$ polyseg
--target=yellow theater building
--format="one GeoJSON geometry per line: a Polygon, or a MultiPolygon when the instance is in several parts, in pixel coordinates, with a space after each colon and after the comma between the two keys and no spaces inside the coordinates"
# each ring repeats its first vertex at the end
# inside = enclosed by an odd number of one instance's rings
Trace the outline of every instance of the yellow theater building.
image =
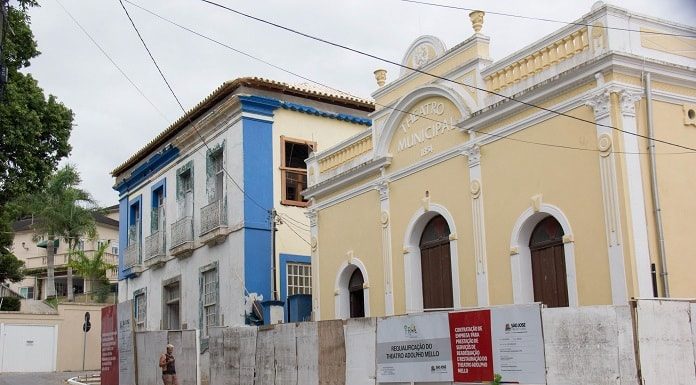
{"type": "Polygon", "coordinates": [[[387,83],[385,70],[374,71],[379,88],[373,93],[376,109],[371,115],[374,124],[363,132],[308,157],[308,186],[303,195],[311,201],[307,212],[311,225],[313,309],[314,319],[381,316],[439,309],[537,302],[553,307],[627,303],[630,298],[659,297],[696,297],[696,281],[693,277],[696,198],[696,56],[696,28],[638,14],[599,2],[583,17],[501,60],[493,61],[489,56],[490,38],[482,33],[484,12],[471,12],[474,35],[449,49],[435,36],[422,36],[414,41],[403,56],[401,72],[387,83]]]}

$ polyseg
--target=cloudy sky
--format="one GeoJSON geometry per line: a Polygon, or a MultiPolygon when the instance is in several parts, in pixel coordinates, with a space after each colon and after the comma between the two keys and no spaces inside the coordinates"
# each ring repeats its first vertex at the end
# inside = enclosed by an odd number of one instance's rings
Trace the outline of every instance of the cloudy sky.
{"type": "MultiPolygon", "coordinates": [[[[183,114],[147,56],[118,1],[41,0],[41,8],[31,10],[32,27],[42,53],[29,68],[46,92],[55,95],[75,112],[75,125],[71,139],[73,150],[68,162],[76,164],[83,177],[83,185],[104,206],[118,203],[110,171],[183,114]],[[155,108],[135,89],[65,13],[60,4],[72,14],[153,103],[155,108]]],[[[431,34],[443,40],[448,48],[472,35],[468,12],[420,5],[397,0],[368,0],[328,1],[324,0],[246,1],[217,0],[229,7],[399,62],[411,42],[420,35],[431,34]]],[[[390,81],[397,75],[398,69],[380,62],[300,37],[236,15],[197,0],[130,0],[152,11],[235,48],[332,87],[367,98],[376,86],[372,72],[378,68],[388,69],[390,81]]],[[[224,81],[244,76],[261,76],[292,83],[301,83],[305,81],[202,39],[125,3],[141,33],[186,109],[193,106],[224,81]]],[[[495,61],[559,28],[562,24],[492,15],[486,15],[482,33],[491,37],[491,55],[495,61]]],[[[593,1],[584,0],[524,1],[475,0],[432,0],[438,3],[536,17],[572,21],[590,11],[593,1]]],[[[696,17],[696,4],[691,0],[629,0],[615,3],[637,12],[692,25],[696,17]]]]}

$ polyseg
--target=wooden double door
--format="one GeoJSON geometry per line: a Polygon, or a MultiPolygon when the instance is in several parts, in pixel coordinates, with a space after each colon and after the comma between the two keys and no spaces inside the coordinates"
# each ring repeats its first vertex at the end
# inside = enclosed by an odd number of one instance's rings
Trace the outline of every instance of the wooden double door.
{"type": "Polygon", "coordinates": [[[547,217],[536,226],[532,234],[530,241],[532,276],[535,302],[540,302],[549,307],[569,307],[565,257],[563,239],[563,231],[559,223],[552,217],[547,217]]]}
{"type": "Polygon", "coordinates": [[[432,309],[449,308],[453,307],[453,295],[450,242],[449,237],[450,231],[446,221],[442,216],[435,216],[426,226],[423,232],[420,243],[423,304],[423,309],[432,309]]]}

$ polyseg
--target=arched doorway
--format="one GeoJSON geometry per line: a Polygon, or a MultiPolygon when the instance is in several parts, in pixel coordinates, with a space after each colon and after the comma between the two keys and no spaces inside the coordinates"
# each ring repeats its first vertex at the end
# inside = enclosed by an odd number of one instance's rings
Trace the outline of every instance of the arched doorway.
{"type": "Polygon", "coordinates": [[[364,281],[363,276],[360,270],[356,268],[350,277],[348,286],[349,296],[350,318],[361,318],[365,316],[364,297],[364,293],[363,289],[364,281]]]}
{"type": "Polygon", "coordinates": [[[452,272],[450,246],[450,230],[446,220],[441,215],[437,215],[428,222],[423,231],[420,242],[422,290],[423,294],[423,309],[453,308],[452,272]]]}
{"type": "Polygon", "coordinates": [[[531,254],[531,260],[534,301],[542,303],[549,307],[569,307],[567,280],[565,257],[563,239],[564,232],[559,222],[554,217],[549,216],[539,222],[532,232],[529,243],[529,247],[531,254]]]}

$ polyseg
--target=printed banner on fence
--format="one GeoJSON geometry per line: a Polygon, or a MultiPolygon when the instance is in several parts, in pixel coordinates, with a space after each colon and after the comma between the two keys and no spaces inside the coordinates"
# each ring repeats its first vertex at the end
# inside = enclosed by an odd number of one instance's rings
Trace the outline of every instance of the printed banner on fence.
{"type": "Polygon", "coordinates": [[[132,300],[128,300],[117,305],[118,331],[118,341],[119,385],[135,385],[136,381],[135,377],[136,373],[134,333],[134,326],[132,310],[132,300]]]}
{"type": "Polygon", "coordinates": [[[101,309],[101,375],[100,377],[102,385],[119,385],[118,337],[118,328],[117,305],[111,305],[101,309]]]}
{"type": "Polygon", "coordinates": [[[391,317],[378,319],[376,340],[377,376],[377,382],[437,382],[452,381],[453,375],[450,342],[447,313],[424,313],[422,314],[391,317]]]}
{"type": "Polygon", "coordinates": [[[492,381],[495,373],[502,375],[503,382],[516,382],[528,384],[546,384],[543,339],[541,325],[541,310],[538,304],[495,307],[496,308],[449,313],[449,322],[451,339],[452,361],[454,368],[454,382],[471,382],[492,381]]]}

